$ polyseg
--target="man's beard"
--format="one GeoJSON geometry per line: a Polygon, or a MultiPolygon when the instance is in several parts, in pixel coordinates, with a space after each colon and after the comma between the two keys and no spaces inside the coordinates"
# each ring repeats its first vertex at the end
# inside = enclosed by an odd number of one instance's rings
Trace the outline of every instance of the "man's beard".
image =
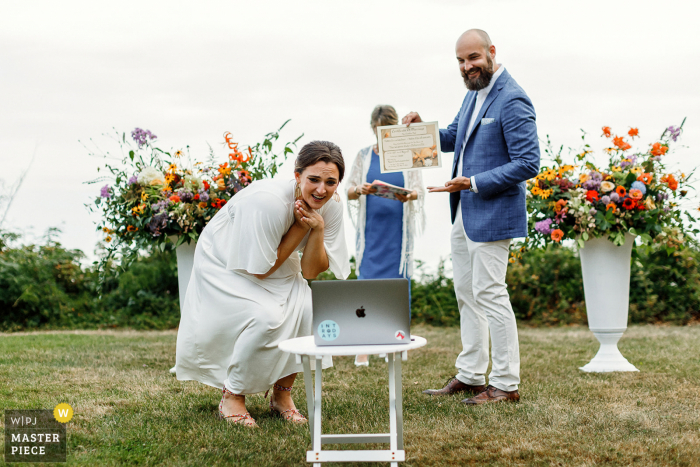
{"type": "Polygon", "coordinates": [[[472,68],[472,70],[476,68],[480,70],[479,77],[470,79],[466,77],[468,75],[464,72],[461,73],[467,88],[472,91],[478,91],[487,87],[489,84],[494,74],[493,62],[490,56],[488,54],[486,58],[488,66],[488,69],[482,67],[478,67],[472,68]]]}

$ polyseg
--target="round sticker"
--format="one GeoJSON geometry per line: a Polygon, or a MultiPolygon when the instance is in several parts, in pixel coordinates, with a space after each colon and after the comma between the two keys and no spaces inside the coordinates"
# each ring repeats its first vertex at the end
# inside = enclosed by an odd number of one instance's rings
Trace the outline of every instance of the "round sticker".
{"type": "Polygon", "coordinates": [[[406,338],[407,337],[405,332],[401,330],[397,330],[395,334],[395,338],[399,341],[404,341],[406,338]]]}
{"type": "Polygon", "coordinates": [[[332,341],[336,339],[339,335],[339,326],[335,321],[331,320],[325,320],[319,324],[318,330],[318,334],[320,338],[326,341],[332,341]]]}

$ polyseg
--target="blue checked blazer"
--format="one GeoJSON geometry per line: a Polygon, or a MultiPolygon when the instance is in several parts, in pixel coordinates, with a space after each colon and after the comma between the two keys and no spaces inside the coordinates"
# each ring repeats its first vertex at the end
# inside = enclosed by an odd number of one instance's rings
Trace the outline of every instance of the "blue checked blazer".
{"type": "Polygon", "coordinates": [[[440,131],[441,151],[455,153],[452,169],[452,177],[456,176],[458,157],[465,137],[467,142],[464,152],[462,176],[474,178],[478,193],[465,190],[450,194],[452,224],[455,220],[457,207],[460,200],[465,231],[471,241],[488,242],[527,236],[526,186],[525,181],[537,175],[540,164],[540,152],[536,126],[535,110],[529,98],[505,69],[495,83],[481,108],[470,133],[466,133],[476,100],[476,92],[468,92],[454,121],[445,129],[440,131]]]}

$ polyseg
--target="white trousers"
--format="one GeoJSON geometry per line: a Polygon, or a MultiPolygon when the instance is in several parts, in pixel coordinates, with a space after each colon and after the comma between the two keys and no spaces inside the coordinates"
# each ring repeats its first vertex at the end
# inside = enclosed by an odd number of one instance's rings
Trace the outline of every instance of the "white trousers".
{"type": "Polygon", "coordinates": [[[460,205],[456,217],[451,234],[451,247],[454,277],[454,285],[460,313],[461,336],[463,349],[456,361],[457,379],[465,384],[474,385],[483,385],[489,362],[489,333],[491,339],[492,367],[489,377],[489,384],[504,391],[513,391],[518,389],[520,364],[518,339],[516,323],[505,281],[509,252],[510,239],[491,242],[474,242],[469,239],[464,229],[460,205]]]}

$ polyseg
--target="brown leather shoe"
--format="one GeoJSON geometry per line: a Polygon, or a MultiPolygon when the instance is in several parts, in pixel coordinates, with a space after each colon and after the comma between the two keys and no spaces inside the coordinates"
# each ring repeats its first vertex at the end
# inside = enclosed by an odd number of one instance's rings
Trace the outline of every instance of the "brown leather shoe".
{"type": "Polygon", "coordinates": [[[442,389],[430,389],[423,391],[424,394],[433,395],[450,395],[464,392],[467,393],[478,394],[482,392],[487,388],[483,385],[474,386],[463,383],[453,376],[442,389]]]}
{"type": "Polygon", "coordinates": [[[509,391],[504,391],[489,385],[484,391],[474,397],[462,400],[461,402],[467,405],[478,405],[491,402],[519,402],[519,394],[518,390],[507,392],[509,391]]]}

